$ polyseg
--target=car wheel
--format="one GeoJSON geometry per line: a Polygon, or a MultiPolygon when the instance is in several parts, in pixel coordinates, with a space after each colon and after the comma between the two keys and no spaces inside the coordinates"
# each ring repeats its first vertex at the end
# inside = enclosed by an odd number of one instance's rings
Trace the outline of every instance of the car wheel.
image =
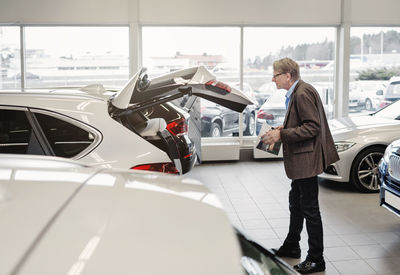
{"type": "Polygon", "coordinates": [[[372,147],[365,150],[358,154],[353,163],[351,170],[351,180],[354,186],[360,191],[368,193],[375,192],[379,192],[379,179],[378,170],[379,172],[378,164],[384,153],[384,147],[372,147]]]}
{"type": "Polygon", "coordinates": [[[255,132],[255,121],[254,114],[250,114],[245,132],[244,131],[244,135],[249,136],[253,136],[255,132]]]}
{"type": "Polygon", "coordinates": [[[210,134],[211,137],[220,137],[222,132],[221,129],[220,125],[219,124],[214,122],[211,127],[210,134]]]}
{"type": "Polygon", "coordinates": [[[373,110],[372,103],[370,99],[367,99],[365,103],[365,106],[366,110],[370,111],[373,110]]]}

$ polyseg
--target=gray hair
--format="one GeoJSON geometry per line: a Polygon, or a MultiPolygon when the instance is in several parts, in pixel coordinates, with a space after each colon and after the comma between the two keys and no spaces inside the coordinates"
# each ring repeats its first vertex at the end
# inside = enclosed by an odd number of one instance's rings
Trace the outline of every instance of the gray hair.
{"type": "Polygon", "coordinates": [[[275,61],[273,64],[273,68],[275,72],[280,73],[290,73],[292,80],[296,81],[300,78],[299,67],[298,63],[291,59],[286,57],[275,61]]]}

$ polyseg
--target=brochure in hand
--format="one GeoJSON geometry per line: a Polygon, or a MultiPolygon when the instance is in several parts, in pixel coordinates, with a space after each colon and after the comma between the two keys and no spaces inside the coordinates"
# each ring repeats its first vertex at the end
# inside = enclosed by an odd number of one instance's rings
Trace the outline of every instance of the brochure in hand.
{"type": "Polygon", "coordinates": [[[280,150],[281,144],[281,142],[277,142],[273,144],[269,145],[265,143],[264,144],[260,137],[270,130],[275,129],[265,122],[264,122],[262,126],[259,134],[257,138],[256,147],[257,149],[265,151],[271,153],[275,155],[278,155],[280,150]]]}

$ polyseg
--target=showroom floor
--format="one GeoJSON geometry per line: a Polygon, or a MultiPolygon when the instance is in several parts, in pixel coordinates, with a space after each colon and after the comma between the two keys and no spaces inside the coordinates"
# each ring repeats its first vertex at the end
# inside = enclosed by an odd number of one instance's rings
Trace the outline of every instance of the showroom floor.
{"type": "MultiPolygon", "coordinates": [[[[325,259],[327,263],[327,272],[315,274],[349,274],[353,275],[382,274],[400,274],[400,218],[379,206],[378,194],[360,194],[347,184],[343,184],[327,181],[320,181],[320,205],[324,228],[325,259]]],[[[224,162],[205,163],[195,167],[188,176],[200,180],[215,193],[219,196],[231,221],[267,248],[279,247],[286,235],[289,221],[288,204],[288,194],[290,187],[290,180],[286,178],[282,161],[270,160],[258,161],[224,162]]],[[[304,228],[301,244],[302,250],[302,260],[306,256],[307,248],[307,236],[304,228]]],[[[284,258],[289,264],[293,265],[300,261],[284,258]]]]}

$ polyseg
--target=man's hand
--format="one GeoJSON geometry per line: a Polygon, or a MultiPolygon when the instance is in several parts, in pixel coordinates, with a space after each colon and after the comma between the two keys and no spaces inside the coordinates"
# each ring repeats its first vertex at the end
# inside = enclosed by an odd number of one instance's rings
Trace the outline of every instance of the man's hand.
{"type": "Polygon", "coordinates": [[[263,143],[269,144],[273,144],[279,141],[280,141],[280,129],[283,127],[280,127],[280,128],[268,131],[268,132],[261,136],[261,139],[263,143]]]}

